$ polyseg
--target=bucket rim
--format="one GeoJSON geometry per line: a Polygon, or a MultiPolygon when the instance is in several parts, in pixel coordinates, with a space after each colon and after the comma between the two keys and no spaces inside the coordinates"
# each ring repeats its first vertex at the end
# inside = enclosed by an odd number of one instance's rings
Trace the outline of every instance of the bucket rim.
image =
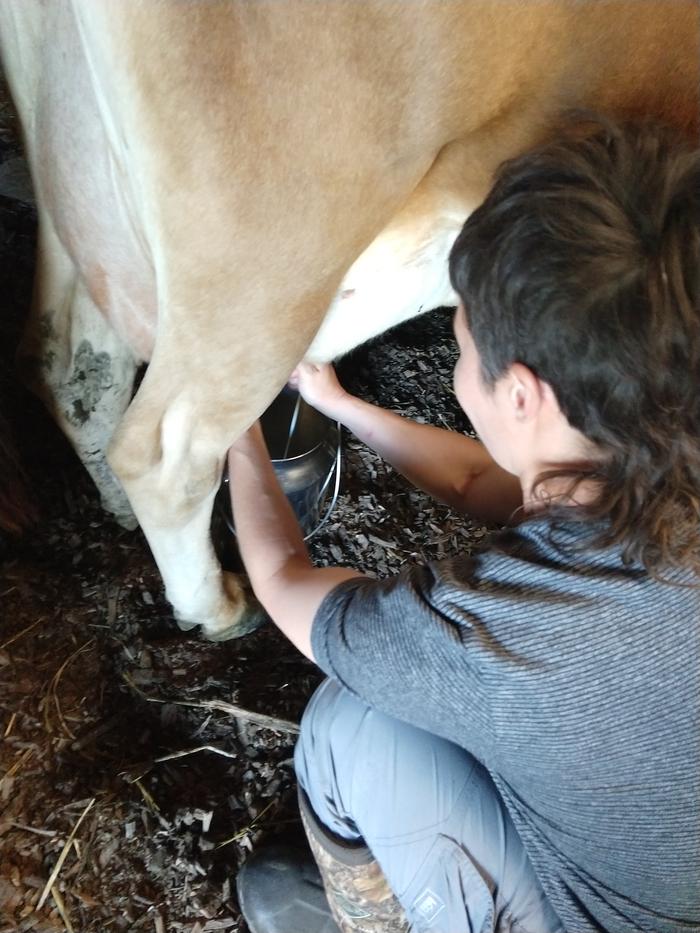
{"type": "Polygon", "coordinates": [[[315,453],[328,442],[330,436],[332,435],[339,441],[341,434],[341,427],[340,422],[329,420],[330,427],[327,433],[315,446],[304,452],[291,457],[280,457],[276,458],[270,457],[271,464],[286,464],[301,461],[305,458],[309,457],[315,453]]]}

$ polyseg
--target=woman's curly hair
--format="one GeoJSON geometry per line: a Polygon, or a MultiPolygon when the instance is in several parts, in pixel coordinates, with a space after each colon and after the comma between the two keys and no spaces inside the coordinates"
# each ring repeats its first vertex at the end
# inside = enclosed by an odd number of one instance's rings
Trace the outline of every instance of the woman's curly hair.
{"type": "Polygon", "coordinates": [[[674,566],[700,571],[700,153],[668,128],[650,122],[617,124],[603,118],[588,116],[570,123],[561,138],[504,164],[486,201],[467,221],[449,256],[452,284],[465,305],[486,383],[492,386],[513,362],[522,362],[551,386],[569,423],[597,445],[602,458],[589,465],[560,465],[538,478],[569,477],[573,488],[583,480],[594,480],[600,493],[593,504],[566,511],[591,521],[592,545],[621,545],[626,560],[639,560],[653,574],[674,566]]]}

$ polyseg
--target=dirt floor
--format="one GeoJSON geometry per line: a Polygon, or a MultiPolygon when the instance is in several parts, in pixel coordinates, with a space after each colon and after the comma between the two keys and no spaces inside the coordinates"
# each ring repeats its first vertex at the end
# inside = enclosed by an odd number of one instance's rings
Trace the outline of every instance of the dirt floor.
{"type": "MultiPolygon", "coordinates": [[[[206,931],[245,931],[235,893],[236,870],[254,848],[274,839],[298,837],[292,753],[299,716],[322,675],[269,625],[240,640],[216,645],[177,630],[143,535],[118,528],[100,509],[95,488],[46,414],[15,380],[12,361],[22,316],[30,300],[35,218],[31,206],[0,196],[0,293],[2,297],[0,405],[14,426],[40,518],[22,542],[2,541],[0,584],[0,931],[206,931]]],[[[317,563],[341,563],[380,576],[397,572],[408,562],[438,558],[472,547],[486,532],[418,493],[361,445],[344,434],[342,494],[330,520],[311,545],[317,563]]],[[[454,352],[448,311],[426,315],[350,356],[341,366],[342,378],[355,393],[414,417],[466,430],[450,386],[454,352]]]]}

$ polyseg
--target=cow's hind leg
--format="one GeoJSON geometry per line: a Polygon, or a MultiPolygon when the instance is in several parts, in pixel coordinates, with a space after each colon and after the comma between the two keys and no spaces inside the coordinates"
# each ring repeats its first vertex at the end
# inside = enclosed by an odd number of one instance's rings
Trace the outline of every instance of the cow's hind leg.
{"type": "Polygon", "coordinates": [[[116,334],[96,307],[75,267],[55,234],[50,218],[41,215],[33,306],[19,352],[20,365],[29,385],[42,399],[72,444],[99,490],[103,506],[124,527],[135,528],[136,520],[125,493],[106,461],[106,450],[115,428],[127,407],[133,390],[136,363],[130,350],[116,334]]]}
{"type": "Polygon", "coordinates": [[[180,627],[186,629],[200,625],[206,638],[217,640],[241,636],[257,627],[265,616],[248,603],[239,576],[222,571],[214,551],[210,531],[213,503],[220,484],[226,450],[240,431],[241,412],[225,411],[225,398],[216,405],[206,398],[206,387],[213,374],[205,371],[194,374],[188,368],[191,354],[164,349],[160,343],[139,390],[114,438],[109,454],[110,463],[123,484],[155,558],[180,627]]]}

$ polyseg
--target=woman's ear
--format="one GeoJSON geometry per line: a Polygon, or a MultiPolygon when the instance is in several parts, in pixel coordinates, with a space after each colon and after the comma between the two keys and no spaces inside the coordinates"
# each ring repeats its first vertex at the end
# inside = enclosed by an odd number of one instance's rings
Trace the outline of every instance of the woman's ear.
{"type": "Polygon", "coordinates": [[[508,370],[508,401],[512,415],[516,421],[525,422],[537,416],[543,404],[546,404],[546,385],[526,365],[519,363],[514,363],[508,370]]]}

